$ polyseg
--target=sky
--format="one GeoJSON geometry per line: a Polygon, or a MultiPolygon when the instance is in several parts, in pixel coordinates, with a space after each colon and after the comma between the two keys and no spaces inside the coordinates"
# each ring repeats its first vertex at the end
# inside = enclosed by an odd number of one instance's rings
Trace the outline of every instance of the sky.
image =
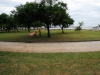
{"type": "MultiPolygon", "coordinates": [[[[73,18],[75,22],[74,21],[74,26],[78,26],[79,24],[78,23],[83,21],[84,23],[83,27],[93,27],[98,26],[99,23],[100,25],[100,0],[59,0],[62,1],[65,3],[67,3],[68,11],[67,11],[71,17],[72,18],[73,18]]],[[[26,4],[24,3],[29,2],[36,1],[34,0],[0,0],[0,14],[4,13],[9,14],[11,13],[9,12],[15,9],[15,6],[17,6],[21,4],[26,4]]],[[[41,0],[36,0],[38,2],[39,1],[41,0]]]]}

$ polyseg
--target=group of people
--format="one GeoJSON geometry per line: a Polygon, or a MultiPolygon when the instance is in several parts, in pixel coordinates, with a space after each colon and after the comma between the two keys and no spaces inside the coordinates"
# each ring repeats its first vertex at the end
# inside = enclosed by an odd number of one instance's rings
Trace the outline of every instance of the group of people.
{"type": "MultiPolygon", "coordinates": [[[[37,34],[36,33],[38,32],[33,32],[28,36],[36,36],[37,34]]],[[[39,29],[39,36],[41,36],[41,29],[39,29]]]]}

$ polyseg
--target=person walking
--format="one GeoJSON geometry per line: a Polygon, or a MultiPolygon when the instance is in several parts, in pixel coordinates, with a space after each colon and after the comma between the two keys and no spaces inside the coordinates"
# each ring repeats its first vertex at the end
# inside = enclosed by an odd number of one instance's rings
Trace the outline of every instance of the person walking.
{"type": "Polygon", "coordinates": [[[41,29],[39,29],[39,36],[41,36],[41,29]]]}

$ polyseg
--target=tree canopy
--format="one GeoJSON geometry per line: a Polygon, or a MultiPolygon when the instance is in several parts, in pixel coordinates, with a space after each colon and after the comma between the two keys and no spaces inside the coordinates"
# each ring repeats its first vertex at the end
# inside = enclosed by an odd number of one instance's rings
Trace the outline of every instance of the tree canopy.
{"type": "Polygon", "coordinates": [[[81,30],[83,25],[84,25],[84,23],[83,21],[78,23],[80,25],[76,27],[75,31],[80,31],[81,30]]]}
{"type": "Polygon", "coordinates": [[[0,14],[0,18],[2,17],[4,15],[4,19],[3,17],[2,20],[0,19],[0,23],[1,24],[3,25],[3,22],[6,23],[8,22],[4,21],[3,20],[9,20],[8,28],[11,24],[11,26],[19,26],[23,25],[23,26],[27,27],[27,28],[30,33],[30,27],[32,27],[45,26],[47,29],[47,36],[50,37],[50,29],[49,29],[51,25],[57,26],[58,24],[61,27],[62,31],[62,33],[64,33],[63,29],[64,27],[68,27],[74,23],[74,21],[70,16],[68,12],[67,4],[63,2],[61,2],[57,0],[41,0],[39,3],[35,2],[26,2],[26,4],[20,5],[15,7],[16,9],[11,11],[11,14],[8,18],[6,14],[2,14],[1,16],[0,14]]]}

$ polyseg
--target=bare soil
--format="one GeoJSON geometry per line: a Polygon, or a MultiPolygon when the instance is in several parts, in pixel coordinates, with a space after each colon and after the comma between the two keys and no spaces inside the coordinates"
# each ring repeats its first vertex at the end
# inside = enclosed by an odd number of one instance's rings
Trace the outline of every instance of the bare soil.
{"type": "Polygon", "coordinates": [[[96,51],[100,51],[100,41],[93,41],[91,42],[62,42],[48,43],[31,43],[17,42],[0,42],[0,51],[4,51],[17,52],[26,52],[41,53],[50,53],[65,52],[89,52],[96,51]]]}

